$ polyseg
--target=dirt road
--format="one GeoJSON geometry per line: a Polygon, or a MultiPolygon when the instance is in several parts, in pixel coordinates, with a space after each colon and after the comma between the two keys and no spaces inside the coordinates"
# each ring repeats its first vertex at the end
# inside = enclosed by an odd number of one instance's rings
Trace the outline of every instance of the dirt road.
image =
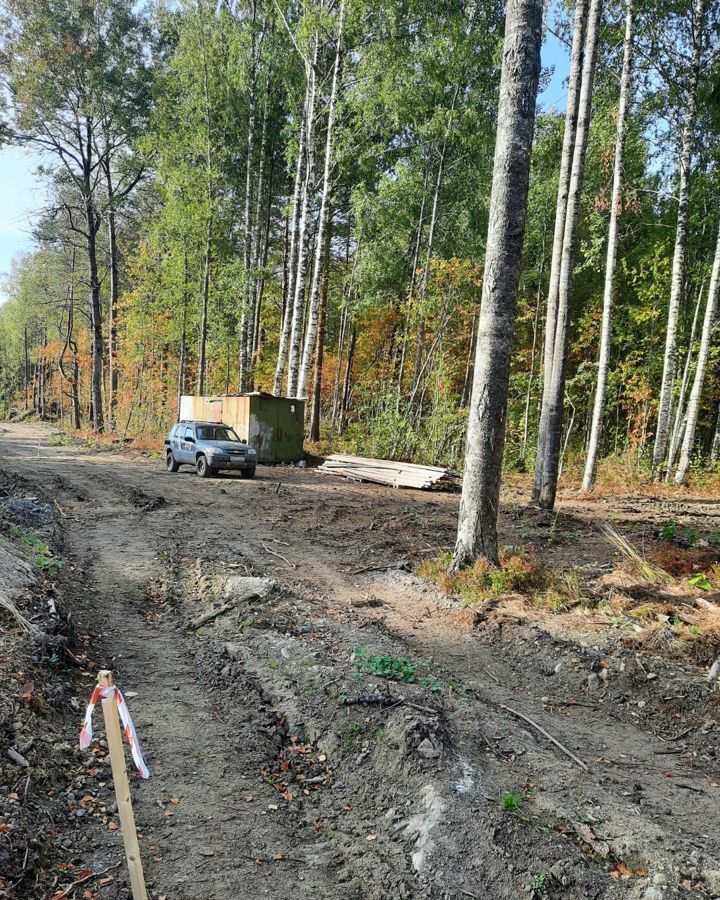
{"type": "MultiPolygon", "coordinates": [[[[126,693],[149,761],[151,780],[135,784],[136,809],[151,896],[177,900],[249,898],[443,898],[720,897],[718,695],[710,695],[700,669],[634,655],[582,623],[570,633],[538,617],[511,616],[479,629],[463,607],[414,575],[419,560],[452,540],[457,497],[346,483],[309,470],[260,468],[253,482],[229,476],[203,481],[187,470],[174,475],[143,457],[49,445],[49,431],[32,425],[4,425],[0,440],[1,467],[57,503],[66,559],[60,585],[90,643],[80,690],[89,696],[97,667],[113,668],[126,693]],[[273,589],[247,594],[248,576],[270,576],[273,589]],[[231,608],[199,629],[189,623],[225,604],[231,608]],[[382,665],[395,665],[399,682],[376,677],[382,665]],[[610,677],[592,686],[600,658],[610,677]]],[[[108,807],[75,823],[87,867],[97,872],[122,858],[102,765],[81,789],[108,807]]],[[[566,506],[563,520],[579,563],[602,564],[608,553],[593,527],[596,511],[566,506]]],[[[506,541],[516,543],[538,530],[520,509],[508,508],[503,523],[506,541]]],[[[130,897],[120,875],[90,896],[130,897]]],[[[557,562],[561,549],[546,540],[548,558],[557,562]]]]}

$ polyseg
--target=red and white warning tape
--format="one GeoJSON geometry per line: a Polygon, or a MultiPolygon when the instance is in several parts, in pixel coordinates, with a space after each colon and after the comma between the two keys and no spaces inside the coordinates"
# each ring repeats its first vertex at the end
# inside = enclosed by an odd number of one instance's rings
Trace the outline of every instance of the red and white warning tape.
{"type": "Polygon", "coordinates": [[[127,742],[131,750],[133,759],[141,777],[145,779],[149,778],[149,772],[143,757],[140,744],[127,705],[121,692],[115,685],[106,687],[96,686],[86,710],[84,721],[80,734],[79,742],[81,748],[85,749],[89,747],[93,736],[92,716],[97,700],[108,700],[115,699],[127,742]]]}

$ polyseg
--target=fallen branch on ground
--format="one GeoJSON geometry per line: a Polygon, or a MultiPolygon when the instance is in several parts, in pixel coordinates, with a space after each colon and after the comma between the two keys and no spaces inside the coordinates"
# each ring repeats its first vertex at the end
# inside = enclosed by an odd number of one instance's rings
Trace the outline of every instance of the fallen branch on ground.
{"type": "Polygon", "coordinates": [[[296,565],[289,561],[286,557],[263,544],[262,546],[266,552],[283,560],[288,565],[293,568],[296,568],[296,565]]]}
{"type": "Polygon", "coordinates": [[[500,708],[511,713],[529,724],[542,734],[586,772],[587,774],[589,770],[587,765],[541,726],[533,720],[518,711],[503,704],[499,704],[500,708]]]}
{"type": "Polygon", "coordinates": [[[218,617],[230,611],[235,605],[234,603],[228,603],[221,607],[207,613],[190,623],[189,628],[191,630],[195,630],[212,621],[218,617]]]}
{"type": "Polygon", "coordinates": [[[52,900],[61,900],[70,896],[71,893],[79,886],[94,878],[96,878],[106,874],[110,871],[119,867],[121,863],[119,862],[111,866],[110,866],[103,870],[97,872],[93,872],[73,882],[69,885],[61,892],[54,895],[53,896],[52,900]]]}

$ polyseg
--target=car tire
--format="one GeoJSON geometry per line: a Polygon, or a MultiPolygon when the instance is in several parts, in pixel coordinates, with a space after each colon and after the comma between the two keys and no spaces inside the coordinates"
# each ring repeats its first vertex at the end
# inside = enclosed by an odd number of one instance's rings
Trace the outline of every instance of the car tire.
{"type": "Polygon", "coordinates": [[[256,468],[254,467],[246,469],[241,469],[240,472],[242,478],[249,479],[253,478],[255,476],[256,468]]]}
{"type": "Polygon", "coordinates": [[[196,471],[198,476],[202,478],[210,477],[215,473],[207,461],[205,455],[201,454],[196,458],[196,471]]]}
{"type": "Polygon", "coordinates": [[[166,467],[168,472],[173,473],[177,473],[179,469],[179,464],[176,460],[171,450],[166,455],[166,467]]]}

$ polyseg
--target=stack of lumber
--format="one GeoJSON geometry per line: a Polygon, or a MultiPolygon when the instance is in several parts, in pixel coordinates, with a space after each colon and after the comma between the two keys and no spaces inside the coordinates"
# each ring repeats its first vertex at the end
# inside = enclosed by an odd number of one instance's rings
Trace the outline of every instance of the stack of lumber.
{"type": "Polygon", "coordinates": [[[350,480],[373,482],[398,487],[425,489],[435,486],[442,482],[449,483],[448,469],[438,467],[336,454],[332,454],[318,469],[320,473],[342,476],[350,480]]]}

